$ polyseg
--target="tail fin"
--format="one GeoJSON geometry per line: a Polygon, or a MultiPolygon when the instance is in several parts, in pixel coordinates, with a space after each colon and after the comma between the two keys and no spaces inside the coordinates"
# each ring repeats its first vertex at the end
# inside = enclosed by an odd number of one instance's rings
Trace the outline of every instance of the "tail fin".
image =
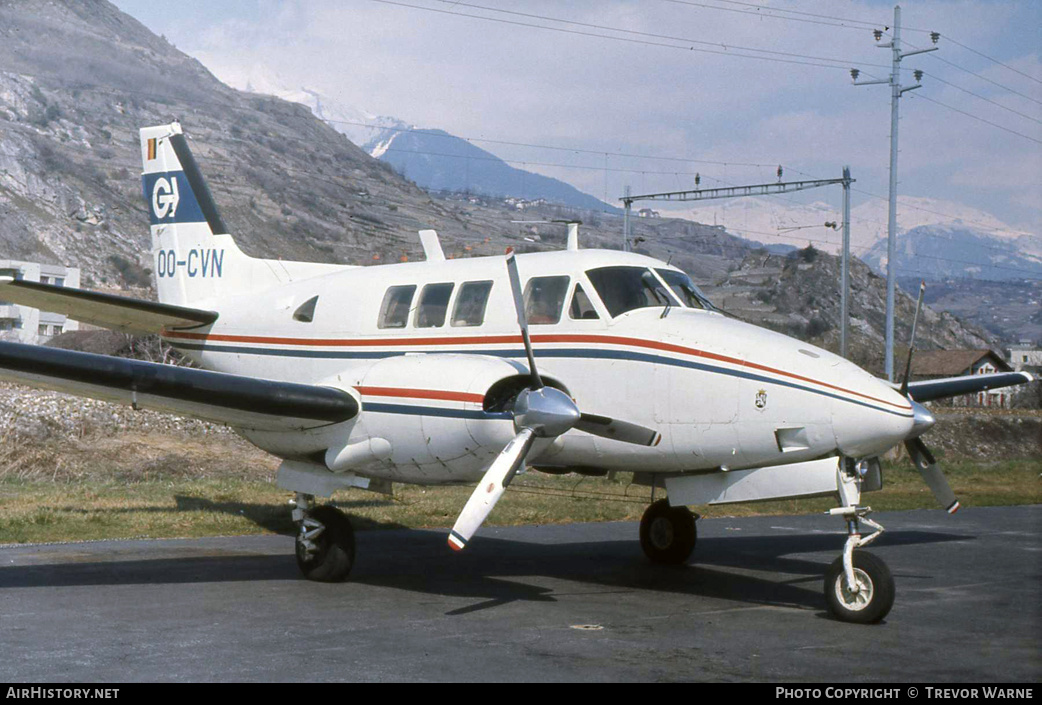
{"type": "Polygon", "coordinates": [[[256,259],[245,255],[230,236],[179,124],[175,122],[168,125],[141,128],[140,135],[143,169],[143,192],[150,214],[152,250],[159,302],[183,306],[212,305],[217,297],[256,292],[296,280],[327,274],[347,267],[340,265],[256,259]]]}
{"type": "Polygon", "coordinates": [[[140,132],[143,168],[143,190],[150,214],[152,247],[159,302],[185,305],[216,297],[235,282],[235,266],[248,258],[234,244],[192,154],[179,124],[142,128],[140,132]]]}

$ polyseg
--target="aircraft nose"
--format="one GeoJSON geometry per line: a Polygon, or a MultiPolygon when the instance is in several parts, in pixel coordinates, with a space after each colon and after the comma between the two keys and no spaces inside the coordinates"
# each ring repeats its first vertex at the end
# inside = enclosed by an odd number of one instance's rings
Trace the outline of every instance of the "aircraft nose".
{"type": "Polygon", "coordinates": [[[850,457],[866,457],[880,454],[897,444],[927,431],[936,422],[933,414],[923,406],[912,402],[886,381],[880,379],[851,363],[845,363],[843,371],[848,385],[848,393],[843,395],[844,401],[837,400],[833,406],[833,427],[839,451],[850,457]]]}

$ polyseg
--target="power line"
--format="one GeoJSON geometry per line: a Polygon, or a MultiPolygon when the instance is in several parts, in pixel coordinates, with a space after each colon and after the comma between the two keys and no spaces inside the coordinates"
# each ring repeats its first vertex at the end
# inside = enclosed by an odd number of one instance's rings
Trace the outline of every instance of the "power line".
{"type": "Polygon", "coordinates": [[[599,166],[579,165],[511,159],[506,159],[495,156],[484,157],[435,152],[423,150],[414,150],[395,148],[391,147],[386,152],[435,156],[451,158],[470,159],[481,161],[492,161],[535,166],[566,168],[601,172],[601,171],[625,173],[635,173],[659,175],[679,175],[694,176],[696,172],[658,171],[640,169],[599,166]]]}
{"type": "MultiPolygon", "coordinates": [[[[735,9],[716,6],[690,0],[664,0],[671,3],[709,9],[739,13],[764,18],[813,23],[821,25],[860,30],[885,26],[885,22],[875,22],[772,7],[734,0],[714,0],[717,2],[745,7],[750,9],[735,9]],[[773,13],[789,13],[803,17],[791,17],[773,13]],[[804,19],[804,17],[818,18],[820,19],[804,19]],[[820,20],[833,20],[828,22],[820,20]]],[[[958,41],[947,34],[941,34],[945,40],[1024,77],[1041,84],[1042,80],[1013,67],[997,59],[958,41]]],[[[904,27],[905,31],[911,31],[932,34],[933,30],[904,27]]]]}
{"type": "Polygon", "coordinates": [[[992,104],[1004,110],[1037,123],[1042,124],[1042,120],[1010,108],[996,101],[968,90],[955,84],[949,82],[932,73],[924,73],[928,76],[937,81],[982,100],[992,104]]]}
{"type": "Polygon", "coordinates": [[[1042,84],[1042,79],[1037,78],[1006,64],[1001,61],[959,42],[948,35],[943,34],[944,39],[961,47],[996,64],[1022,76],[1038,83],[1042,84]]]}
{"type": "Polygon", "coordinates": [[[1042,145],[1042,140],[1021,133],[999,124],[946,104],[924,95],[916,94],[912,94],[911,97],[928,101],[981,122],[992,126],[1014,135],[1033,142],[1042,145]]]}
{"type": "Polygon", "coordinates": [[[644,159],[727,166],[739,166],[773,168],[778,164],[775,162],[769,163],[729,162],[697,159],[682,157],[672,157],[581,148],[539,144],[451,134],[440,134],[436,131],[419,128],[410,128],[383,126],[378,124],[334,119],[319,118],[328,123],[366,127],[375,130],[382,130],[420,134],[441,138],[457,138],[472,142],[476,142],[580,153],[602,156],[606,154],[610,156],[639,159],[644,159]]]}
{"type": "MultiPolygon", "coordinates": [[[[451,0],[437,0],[441,2],[450,4],[454,7],[460,6],[528,18],[565,24],[638,36],[717,47],[727,50],[734,49],[775,55],[780,56],[800,58],[846,65],[850,63],[848,59],[815,56],[722,43],[626,29],[563,19],[548,16],[502,9],[451,0]]],[[[495,20],[495,18],[485,18],[481,19],[495,20]]]]}
{"type": "MultiPolygon", "coordinates": [[[[1042,101],[1031,97],[1019,91],[957,64],[935,54],[933,58],[945,64],[964,72],[1004,90],[1037,104],[1042,105],[1042,101]]],[[[910,43],[908,44],[914,48],[918,48],[910,43]]]]}
{"type": "MultiPolygon", "coordinates": [[[[725,51],[720,51],[683,47],[672,44],[665,44],[608,35],[580,32],[557,27],[550,27],[543,25],[537,25],[498,18],[464,13],[397,2],[390,0],[371,0],[378,3],[428,11],[443,14],[449,14],[484,20],[553,31],[562,32],[615,40],[660,46],[670,48],[704,52],[749,58],[809,65],[826,68],[846,68],[845,66],[820,64],[822,63],[811,64],[802,61],[750,55],[736,54],[725,51]]],[[[583,26],[617,32],[645,36],[650,36],[675,41],[682,41],[724,47],[726,50],[727,45],[716,43],[700,41],[641,32],[636,31],[577,22],[544,16],[486,7],[467,3],[457,2],[453,6],[460,5],[495,12],[540,19],[547,21],[583,26]]],[[[1042,144],[1042,140],[1038,140],[1011,129],[931,99],[926,99],[972,118],[993,126],[1020,137],[1042,144]]],[[[845,60],[781,52],[744,47],[734,47],[744,51],[754,51],[807,59],[815,61],[828,61],[837,64],[841,63],[845,60]]],[[[886,68],[884,65],[849,61],[845,64],[854,63],[859,63],[860,65],[886,68]]],[[[984,79],[990,82],[995,83],[989,79],[984,79]]],[[[1019,95],[1023,94],[1013,91],[1019,95]]]]}
{"type": "MultiPolygon", "coordinates": [[[[533,28],[569,34],[624,42],[628,43],[719,55],[789,64],[812,66],[823,68],[846,70],[849,61],[834,60],[824,59],[836,63],[813,63],[820,60],[815,57],[808,57],[809,61],[736,53],[727,49],[717,50],[652,41],[648,39],[639,39],[594,33],[498,18],[427,7],[389,0],[371,0],[372,2],[441,14],[453,15],[523,27],[533,28]]],[[[624,32],[628,30],[613,29],[612,31],[624,32]]],[[[767,51],[752,48],[751,51],[767,51]]],[[[546,18],[550,21],[561,21],[550,18],[546,18]]]]}

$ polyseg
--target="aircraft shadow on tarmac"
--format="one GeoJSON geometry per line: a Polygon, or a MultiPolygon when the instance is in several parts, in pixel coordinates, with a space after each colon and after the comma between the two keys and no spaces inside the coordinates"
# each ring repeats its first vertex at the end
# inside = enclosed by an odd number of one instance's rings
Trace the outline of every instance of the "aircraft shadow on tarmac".
{"type": "MultiPolygon", "coordinates": [[[[471,598],[477,602],[445,613],[459,615],[519,601],[554,601],[571,590],[559,591],[526,581],[541,577],[581,584],[580,591],[593,593],[651,591],[677,593],[756,604],[821,609],[820,585],[824,570],[842,547],[841,534],[789,534],[782,536],[738,536],[699,538],[692,563],[683,567],[651,565],[642,554],[636,539],[554,543],[539,543],[481,536],[466,551],[456,555],[446,547],[444,530],[365,531],[358,534],[358,559],[349,582],[333,587],[349,595],[353,585],[404,590],[429,595],[471,598]],[[823,553],[823,561],[804,558],[800,554],[823,553]]],[[[304,592],[328,587],[304,581],[290,552],[266,555],[242,549],[165,544],[156,559],[96,560],[94,554],[78,552],[47,565],[21,565],[0,567],[0,588],[200,583],[287,580],[300,581],[304,592]]],[[[875,546],[923,544],[967,540],[973,537],[926,531],[893,531],[880,538],[875,546]]]]}

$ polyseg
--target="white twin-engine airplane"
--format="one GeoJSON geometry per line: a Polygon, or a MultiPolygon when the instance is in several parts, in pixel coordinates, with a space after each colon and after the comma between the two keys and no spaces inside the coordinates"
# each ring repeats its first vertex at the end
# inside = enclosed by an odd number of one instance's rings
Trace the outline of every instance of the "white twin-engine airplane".
{"type": "Polygon", "coordinates": [[[243,254],[229,235],[178,123],[141,129],[144,192],[150,213],[158,303],[24,281],[0,278],[0,299],[58,312],[88,323],[140,333],[157,333],[205,369],[194,369],[0,342],[0,379],[226,423],[263,450],[282,458],[277,485],[295,493],[296,555],[300,570],[311,580],[343,580],[354,564],[354,535],[347,517],[332,506],[316,506],[313,498],[351,487],[389,491],[390,483],[479,483],[448,536],[449,547],[463,550],[518,472],[525,468],[592,474],[632,470],[637,481],[666,490],[667,498],[651,503],[640,524],[640,543],[650,561],[683,564],[696,544],[695,516],[684,506],[837,495],[835,514],[847,523],[850,538],[826,574],[825,595],[835,617],[852,622],[875,622],[887,615],[894,598],[894,582],[884,562],[860,549],[882,531],[860,503],[861,493],[882,488],[879,454],[902,442],[943,507],[953,512],[959,505],[921,437],[935,419],[920,402],[1030,381],[1027,373],[996,374],[892,385],[825,350],[719,313],[682,271],[656,259],[624,252],[579,249],[574,225],[565,251],[446,260],[433,230],[420,233],[427,261],[363,267],[254,259],[243,254]],[[862,537],[861,521],[876,530],[862,537]]]}

